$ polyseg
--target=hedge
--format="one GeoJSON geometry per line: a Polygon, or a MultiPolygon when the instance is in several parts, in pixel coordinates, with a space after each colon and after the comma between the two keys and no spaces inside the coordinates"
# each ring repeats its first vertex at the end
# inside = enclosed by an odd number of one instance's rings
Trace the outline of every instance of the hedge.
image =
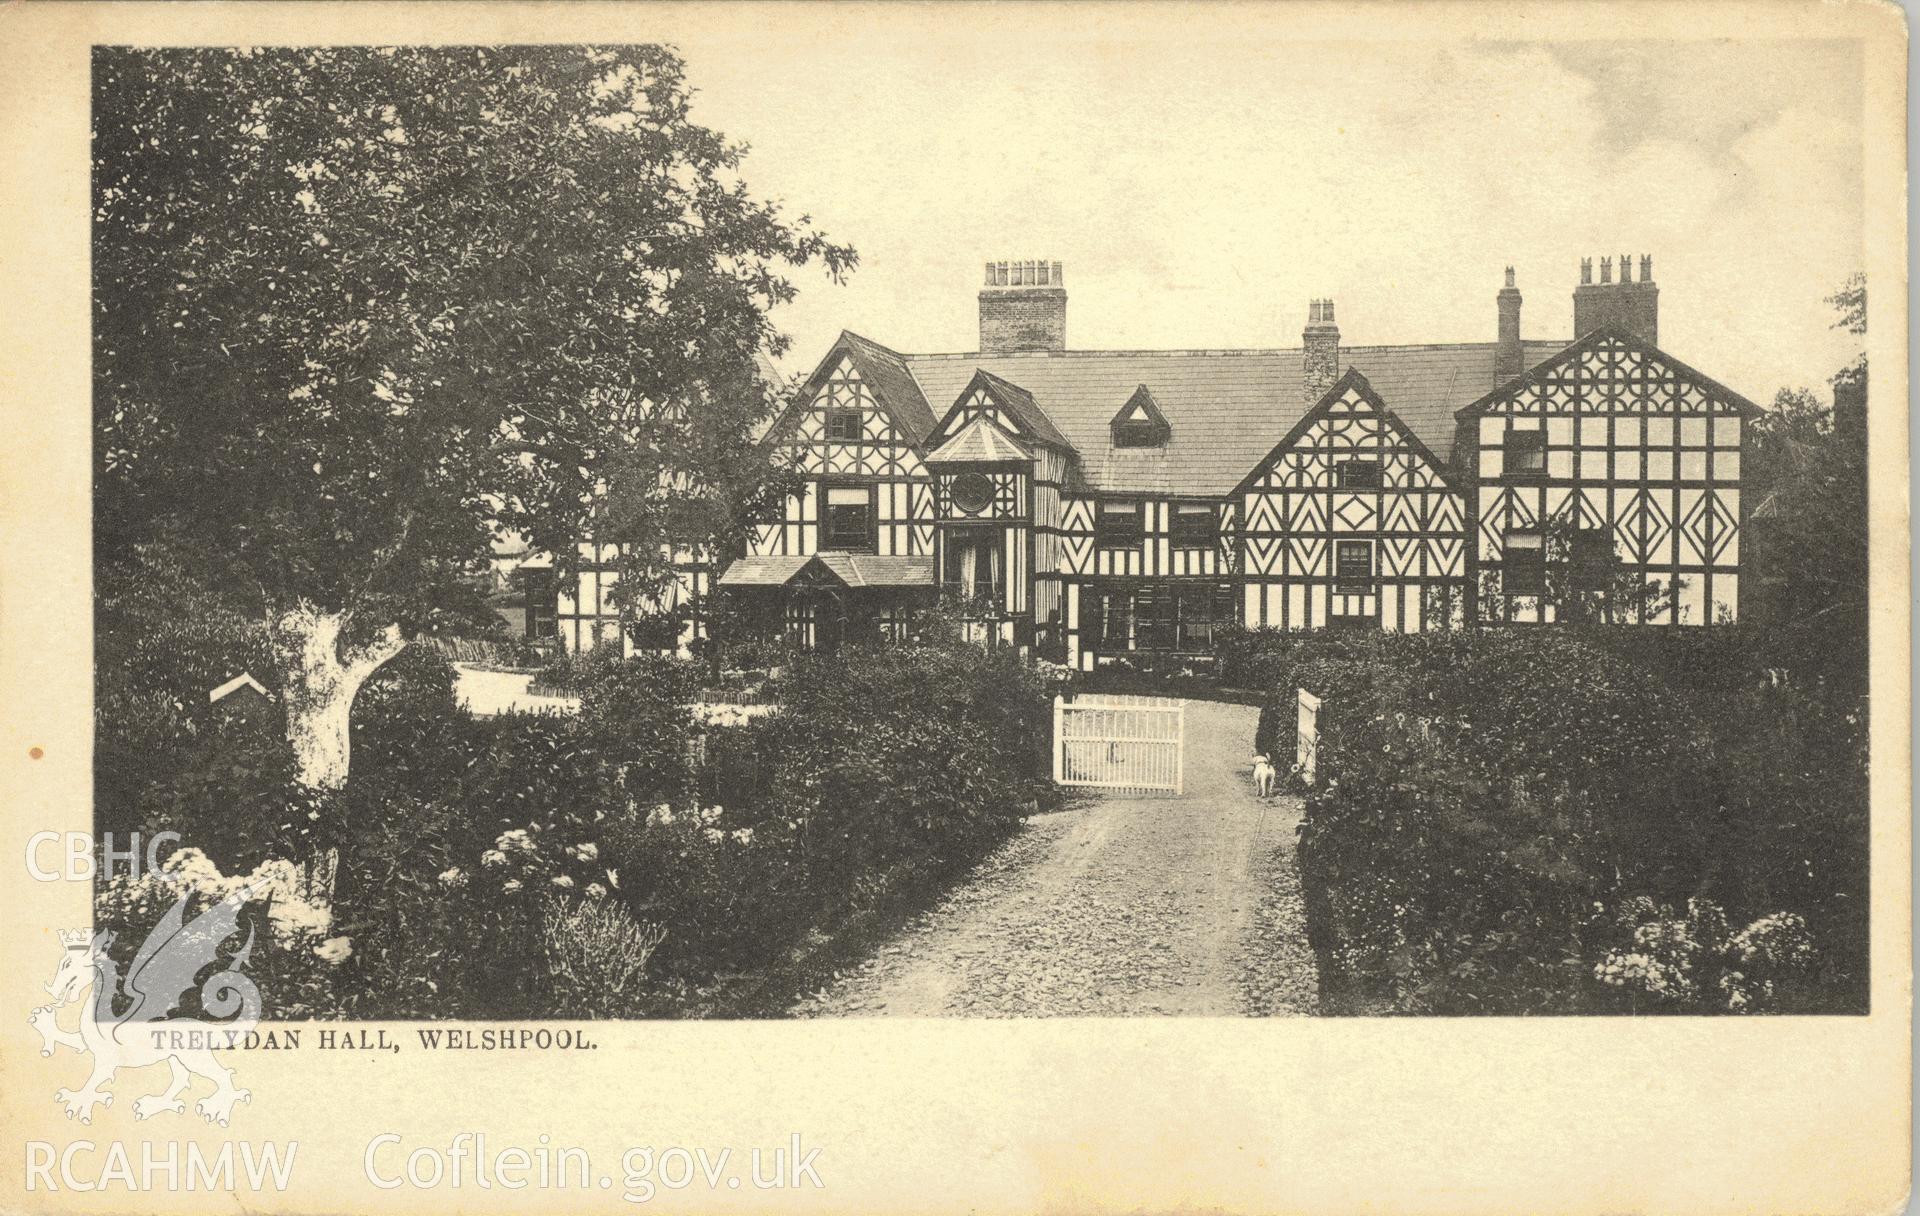
{"type": "Polygon", "coordinates": [[[1291,731],[1293,689],[1304,686],[1322,695],[1319,783],[1309,792],[1300,853],[1310,932],[1331,1008],[1358,1012],[1571,1013],[1614,1009],[1864,1011],[1866,999],[1866,769],[1864,712],[1829,679],[1769,661],[1766,637],[1734,630],[1652,641],[1646,631],[1554,629],[1423,635],[1242,637],[1232,661],[1274,683],[1265,732],[1291,731]]]}

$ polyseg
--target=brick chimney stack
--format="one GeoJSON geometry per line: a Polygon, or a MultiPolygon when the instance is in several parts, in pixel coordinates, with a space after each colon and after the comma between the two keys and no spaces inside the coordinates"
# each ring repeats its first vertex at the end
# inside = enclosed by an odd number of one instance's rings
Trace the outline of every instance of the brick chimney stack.
{"type": "Polygon", "coordinates": [[[979,346],[982,353],[1001,353],[1023,351],[1059,351],[1065,349],[1066,294],[1063,283],[1063,266],[1059,261],[1002,261],[986,263],[985,285],[979,294],[979,346]]]}
{"type": "Polygon", "coordinates": [[[1498,331],[1494,376],[1494,384],[1497,386],[1519,376],[1525,369],[1520,324],[1522,297],[1516,286],[1514,267],[1508,266],[1505,270],[1505,286],[1497,293],[1498,331]]]}
{"type": "Polygon", "coordinates": [[[1302,335],[1303,347],[1302,397],[1308,405],[1315,404],[1331,388],[1340,375],[1339,333],[1334,317],[1334,302],[1330,299],[1310,300],[1309,318],[1302,335]]]}
{"type": "Polygon", "coordinates": [[[1581,259],[1581,281],[1574,294],[1574,328],[1576,337],[1581,337],[1604,326],[1635,337],[1651,345],[1657,344],[1657,311],[1658,289],[1654,282],[1650,255],[1641,255],[1638,281],[1634,279],[1631,255],[1620,255],[1619,260],[1619,281],[1613,281],[1613,257],[1601,257],[1599,282],[1594,284],[1592,258],[1581,259]]]}

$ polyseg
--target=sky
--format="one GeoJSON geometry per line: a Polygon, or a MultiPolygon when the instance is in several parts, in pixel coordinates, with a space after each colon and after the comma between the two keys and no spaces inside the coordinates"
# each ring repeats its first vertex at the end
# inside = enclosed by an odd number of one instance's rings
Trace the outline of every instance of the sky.
{"type": "Polygon", "coordinates": [[[1662,349],[1764,404],[1784,385],[1819,389],[1860,344],[1832,328],[1826,297],[1862,264],[1862,57],[1849,42],[1306,42],[1263,39],[1242,27],[1169,39],[1086,23],[1024,30],[1004,22],[987,34],[930,39],[919,29],[810,30],[801,36],[676,38],[696,90],[693,118],[752,146],[741,172],[752,189],[858,249],[861,264],[841,286],[811,268],[796,277],[802,296],[775,317],[795,341],[782,370],[804,374],[845,327],[901,351],[965,351],[977,348],[976,296],[986,260],[1044,258],[1065,263],[1068,345],[1079,350],[1297,346],[1310,298],[1332,297],[1344,345],[1493,340],[1503,267],[1515,267],[1527,339],[1572,338],[1572,296],[1581,257],[1653,255],[1662,349]]]}

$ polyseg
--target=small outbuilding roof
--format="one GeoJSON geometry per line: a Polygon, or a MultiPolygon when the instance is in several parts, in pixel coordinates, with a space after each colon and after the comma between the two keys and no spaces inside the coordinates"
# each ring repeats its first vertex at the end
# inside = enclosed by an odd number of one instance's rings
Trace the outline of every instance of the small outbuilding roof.
{"type": "Polygon", "coordinates": [[[248,673],[243,672],[209,691],[208,698],[210,704],[216,704],[233,695],[247,689],[265,699],[272,700],[273,696],[264,686],[248,673]]]}

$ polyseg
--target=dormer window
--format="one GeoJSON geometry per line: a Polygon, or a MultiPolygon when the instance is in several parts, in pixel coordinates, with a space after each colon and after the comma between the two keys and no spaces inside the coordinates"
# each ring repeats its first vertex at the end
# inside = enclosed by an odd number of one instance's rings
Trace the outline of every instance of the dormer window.
{"type": "Polygon", "coordinates": [[[1141,384],[1110,422],[1113,447],[1119,449],[1154,448],[1164,446],[1170,437],[1170,426],[1146,385],[1141,384]]]}

